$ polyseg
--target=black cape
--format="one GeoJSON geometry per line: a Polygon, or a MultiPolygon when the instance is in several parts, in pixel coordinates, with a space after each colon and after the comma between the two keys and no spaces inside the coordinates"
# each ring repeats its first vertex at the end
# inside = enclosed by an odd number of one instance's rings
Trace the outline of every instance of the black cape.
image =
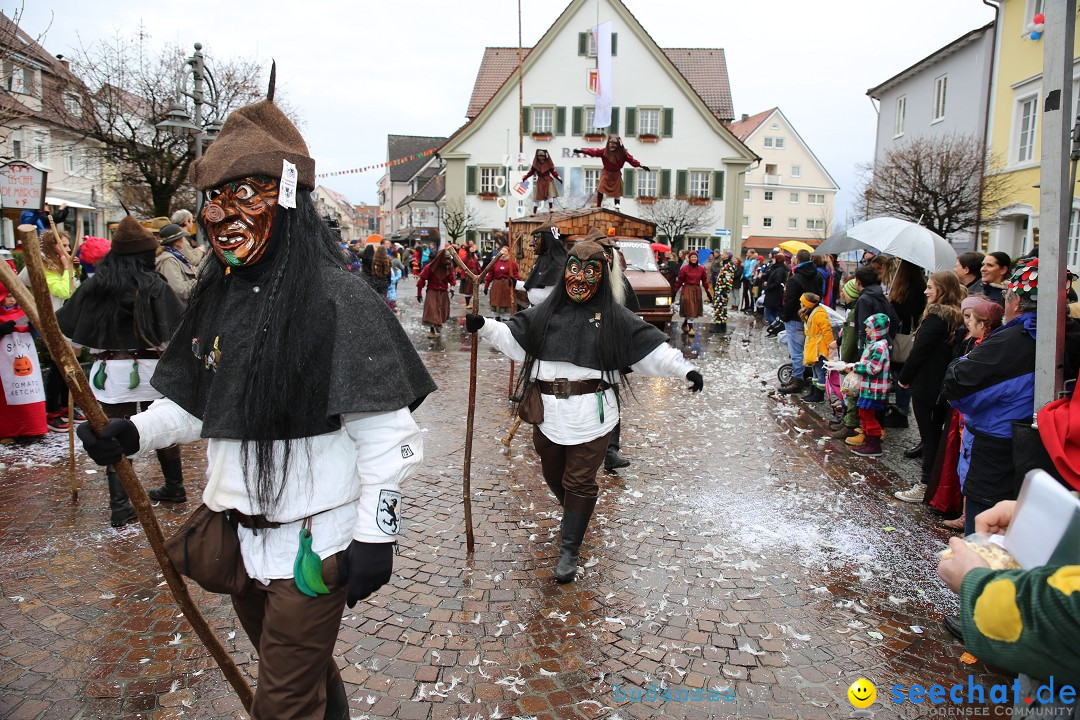
{"type": "MultiPolygon", "coordinates": [[[[600,365],[598,343],[600,324],[604,320],[594,297],[594,302],[582,303],[567,301],[563,307],[551,316],[545,336],[544,345],[536,356],[539,360],[565,362],[595,370],[605,370],[600,365]]],[[[628,330],[620,336],[624,344],[621,355],[623,367],[618,370],[629,371],[629,366],[641,360],[669,339],[667,335],[645,321],[623,306],[613,304],[614,312],[619,314],[618,322],[628,330]]],[[[512,316],[505,323],[518,343],[528,351],[527,340],[528,329],[540,306],[534,306],[512,316]]]]}
{"type": "MultiPolygon", "coordinates": [[[[307,378],[303,386],[280,388],[281,392],[298,394],[297,412],[288,437],[265,439],[290,440],[332,432],[340,429],[340,415],[347,413],[395,411],[406,406],[413,410],[437,388],[396,317],[362,279],[340,268],[326,266],[322,271],[326,295],[317,307],[306,308],[298,347],[275,350],[281,362],[297,363],[307,378]]],[[[265,301],[268,293],[255,291],[259,281],[233,274],[221,305],[201,320],[195,339],[175,337],[158,364],[151,385],[203,422],[202,437],[244,439],[243,391],[255,328],[253,303],[265,301]],[[216,369],[207,367],[206,359],[218,338],[216,369]]]]}
{"type": "MultiPolygon", "coordinates": [[[[89,278],[73,295],[56,314],[61,332],[75,343],[91,348],[105,350],[134,350],[151,348],[151,343],[141,336],[135,325],[134,310],[135,301],[134,294],[116,299],[109,311],[118,313],[115,330],[109,330],[103,310],[89,307],[87,301],[99,281],[96,275],[89,278]]],[[[164,341],[169,339],[178,326],[185,307],[163,277],[155,274],[157,279],[147,290],[152,321],[156,336],[164,341]]]]}
{"type": "Polygon", "coordinates": [[[564,281],[564,273],[568,258],[568,252],[561,240],[554,238],[550,230],[545,230],[539,232],[541,239],[541,245],[540,250],[532,269],[524,284],[526,290],[535,288],[552,287],[559,283],[564,281]]]}

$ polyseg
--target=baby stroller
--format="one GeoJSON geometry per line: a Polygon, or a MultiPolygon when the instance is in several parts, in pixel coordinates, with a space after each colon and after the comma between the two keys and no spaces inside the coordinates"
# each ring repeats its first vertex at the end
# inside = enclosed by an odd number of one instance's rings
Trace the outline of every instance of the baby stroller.
{"type": "MultiPolygon", "coordinates": [[[[838,335],[843,326],[845,319],[845,314],[832,308],[825,306],[827,312],[829,317],[829,321],[835,337],[838,335]]],[[[782,365],[778,368],[777,375],[779,382],[783,385],[790,383],[792,376],[792,364],[789,362],[782,365]]],[[[783,348],[787,349],[786,338],[786,331],[783,330],[783,323],[778,320],[780,330],[778,330],[777,339],[780,344],[783,348]]],[[[826,380],[826,391],[828,394],[829,377],[827,373],[826,380]]],[[[832,398],[828,396],[830,404],[832,404],[832,398]]],[[[837,382],[839,385],[840,380],[838,375],[837,382]]],[[[837,397],[839,397],[839,391],[837,391],[837,397]]]]}

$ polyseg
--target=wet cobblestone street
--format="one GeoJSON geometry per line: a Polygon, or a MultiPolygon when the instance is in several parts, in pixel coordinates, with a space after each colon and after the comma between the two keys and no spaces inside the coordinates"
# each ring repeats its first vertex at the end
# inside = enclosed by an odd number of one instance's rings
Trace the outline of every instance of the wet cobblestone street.
{"type": "MultiPolygon", "coordinates": [[[[623,408],[622,451],[633,464],[616,474],[601,471],[601,499],[582,548],[583,569],[575,582],[561,587],[550,578],[557,554],[559,508],[546,489],[526,425],[506,451],[508,361],[481,342],[472,482],[476,553],[466,555],[461,492],[469,360],[461,297],[452,300],[455,319],[432,341],[420,324],[411,281],[399,288],[401,319],[440,388],[414,415],[425,432],[425,464],[403,488],[405,510],[392,584],[344,615],[336,656],[349,692],[352,717],[427,720],[522,718],[848,718],[847,687],[861,675],[878,685],[877,717],[926,717],[926,707],[890,703],[890,686],[1005,681],[983,662],[964,663],[964,647],[944,631],[940,619],[955,608],[955,598],[936,577],[936,554],[950,536],[924,507],[903,504],[891,496],[917,478],[917,466],[898,454],[918,441],[915,430],[888,431],[886,460],[862,460],[827,435],[818,407],[772,394],[782,350],[749,315],[733,313],[729,333],[686,339],[674,328],[675,344],[697,360],[705,378],[704,393],[692,396],[679,381],[636,377],[623,408]],[[665,689],[701,689],[727,699],[693,702],[630,700],[653,685],[665,689]]],[[[104,476],[80,453],[77,474],[84,487],[77,505],[70,501],[66,434],[33,446],[0,445],[0,718],[245,718],[239,703],[173,603],[140,527],[108,528],[104,476]]],[[[195,598],[244,671],[256,682],[257,659],[227,600],[192,587],[195,598]]],[[[204,442],[183,449],[190,502],[156,508],[167,533],[181,523],[204,487],[204,442]]],[[[160,469],[152,459],[135,465],[147,487],[160,484],[160,469]]]]}

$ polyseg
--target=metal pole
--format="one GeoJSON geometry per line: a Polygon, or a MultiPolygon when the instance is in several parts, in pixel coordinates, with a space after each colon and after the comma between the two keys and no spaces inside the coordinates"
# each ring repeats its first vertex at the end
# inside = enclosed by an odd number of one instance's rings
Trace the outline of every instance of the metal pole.
{"type": "MultiPolygon", "coordinates": [[[[205,136],[202,114],[204,73],[204,60],[201,52],[202,44],[197,42],[194,44],[195,52],[189,62],[193,70],[194,84],[193,100],[195,113],[194,120],[199,129],[195,137],[195,157],[199,159],[202,155],[205,136]]],[[[196,220],[201,217],[204,200],[204,193],[196,191],[196,207],[195,216],[196,220]]],[[[205,239],[201,223],[196,222],[196,244],[201,244],[205,239]]]]}
{"type": "Polygon", "coordinates": [[[1076,0],[1051,0],[1044,5],[1045,16],[1043,92],[1043,129],[1040,190],[1040,257],[1039,261],[1037,331],[1034,415],[1045,405],[1055,399],[1062,386],[1062,364],[1064,345],[1065,259],[1072,205],[1073,189],[1070,185],[1069,157],[1071,148],[1071,122],[1074,104],[1072,89],[1073,52],[1075,33],[1076,0]]]}

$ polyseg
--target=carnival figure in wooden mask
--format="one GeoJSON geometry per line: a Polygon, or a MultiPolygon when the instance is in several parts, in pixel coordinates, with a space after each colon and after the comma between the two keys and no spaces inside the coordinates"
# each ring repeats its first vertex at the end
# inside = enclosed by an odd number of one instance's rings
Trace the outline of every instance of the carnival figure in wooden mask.
{"type": "Polygon", "coordinates": [[[549,213],[553,210],[554,198],[558,197],[558,190],[555,184],[554,180],[563,181],[556,169],[547,150],[537,149],[530,169],[523,178],[523,182],[535,176],[533,199],[534,200],[533,213],[535,214],[540,204],[547,201],[549,213]]]}
{"type": "Polygon", "coordinates": [[[619,206],[621,197],[623,193],[622,174],[623,167],[627,164],[648,172],[652,170],[647,166],[643,165],[630,154],[626,149],[618,135],[610,135],[604,149],[585,148],[572,150],[574,155],[582,154],[591,157],[601,158],[603,167],[597,188],[596,207],[601,207],[605,195],[613,197],[616,210],[619,206]]]}
{"type": "Polygon", "coordinates": [[[206,203],[202,212],[202,220],[215,254],[228,267],[252,266],[260,262],[265,255],[273,226],[279,186],[277,178],[265,176],[251,176],[227,182],[206,192],[206,203]]]}

